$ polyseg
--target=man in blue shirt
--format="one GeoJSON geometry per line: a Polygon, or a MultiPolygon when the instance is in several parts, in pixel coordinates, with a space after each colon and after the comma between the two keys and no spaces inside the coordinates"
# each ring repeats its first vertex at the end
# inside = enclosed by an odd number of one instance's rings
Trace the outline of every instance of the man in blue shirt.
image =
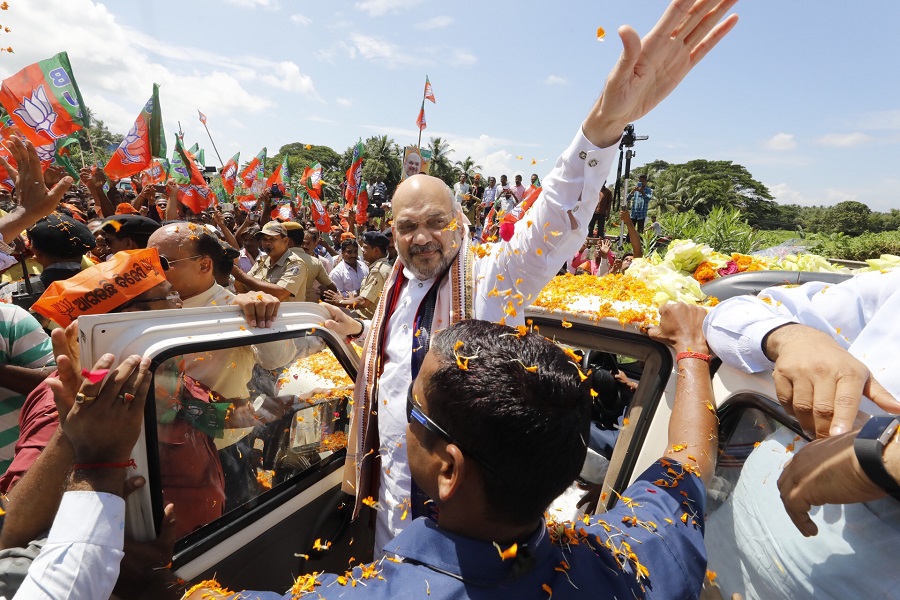
{"type": "Polygon", "coordinates": [[[646,218],[653,191],[647,184],[647,177],[644,173],[639,176],[639,184],[631,191],[630,198],[632,203],[630,216],[639,233],[643,233],[646,218]]]}
{"type": "MultiPolygon", "coordinates": [[[[462,321],[436,335],[409,392],[407,440],[410,470],[415,481],[434,502],[436,514],[418,518],[385,547],[385,558],[368,565],[359,565],[343,574],[302,575],[285,599],[302,590],[327,598],[491,597],[504,598],[685,598],[698,597],[707,567],[703,539],[704,479],[712,475],[716,450],[716,417],[706,406],[712,399],[707,358],[697,354],[707,351],[700,327],[706,311],[696,306],[668,305],[662,309],[661,325],[649,334],[686,355],[679,362],[680,375],[670,428],[669,451],[620,496],[619,504],[608,512],[568,523],[545,522],[543,514],[549,503],[570,485],[584,464],[591,403],[590,385],[566,352],[541,335],[479,320],[462,321]]],[[[283,597],[273,592],[243,592],[237,597],[203,588],[193,591],[189,598],[255,598],[273,600],[283,597]]]]}

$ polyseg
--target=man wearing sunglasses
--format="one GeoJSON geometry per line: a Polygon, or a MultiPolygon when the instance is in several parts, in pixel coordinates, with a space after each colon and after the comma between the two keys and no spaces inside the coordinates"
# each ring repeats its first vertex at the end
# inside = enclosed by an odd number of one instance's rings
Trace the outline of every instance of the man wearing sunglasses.
{"type": "MultiPolygon", "coordinates": [[[[318,597],[415,598],[419,597],[544,598],[697,598],[707,569],[702,528],[706,485],[713,475],[717,444],[717,420],[706,404],[713,400],[708,361],[694,356],[707,348],[700,328],[706,312],[700,307],[678,304],[662,307],[660,326],[650,329],[650,337],[691,355],[678,361],[677,392],[669,427],[668,451],[621,494],[618,504],[606,513],[588,516],[573,523],[547,523],[543,514],[549,504],[573,482],[585,460],[591,405],[590,385],[565,351],[543,336],[480,320],[461,321],[436,335],[414,382],[407,391],[405,440],[412,477],[434,502],[434,518],[417,518],[384,548],[387,559],[351,569],[341,577],[320,574],[305,590],[318,597]]],[[[243,592],[240,597],[270,600],[283,597],[275,593],[243,592]]],[[[188,598],[223,598],[202,588],[188,598]]]]}
{"type": "MultiPolygon", "coordinates": [[[[462,319],[473,318],[524,326],[524,310],[581,245],[625,126],[646,114],[672,92],[698,61],[727,34],[737,21],[736,14],[721,20],[736,1],[674,0],[655,27],[642,41],[634,30],[625,26],[619,31],[625,48],[603,91],[572,141],[543,182],[542,193],[518,223],[510,240],[473,248],[461,206],[456,203],[452,192],[439,178],[414,174],[399,185],[393,197],[393,231],[399,257],[369,327],[329,307],[333,320],[325,323],[336,332],[357,338],[368,332],[362,369],[357,379],[343,490],[357,496],[354,516],[358,516],[363,498],[374,497],[385,507],[376,517],[376,552],[409,523],[398,505],[410,497],[421,498],[410,478],[403,436],[405,395],[410,381],[414,378],[428,346],[429,335],[462,319]]],[[[423,508],[413,501],[412,514],[423,508]]]]}

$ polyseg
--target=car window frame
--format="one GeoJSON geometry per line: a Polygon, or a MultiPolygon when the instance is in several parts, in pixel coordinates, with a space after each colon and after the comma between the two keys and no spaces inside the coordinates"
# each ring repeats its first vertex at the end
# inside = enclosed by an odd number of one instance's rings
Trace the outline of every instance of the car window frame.
{"type": "MultiPolygon", "coordinates": [[[[294,330],[254,334],[250,337],[197,341],[166,349],[152,356],[150,369],[154,376],[145,406],[144,425],[144,449],[148,466],[148,483],[150,492],[152,517],[157,537],[160,533],[164,507],[160,471],[155,390],[155,375],[157,368],[171,358],[193,353],[206,352],[313,336],[321,338],[352,380],[356,378],[357,370],[338,336],[329,330],[317,325],[309,324],[294,330]]],[[[304,471],[290,480],[260,494],[242,506],[232,510],[213,521],[177,540],[173,564],[175,569],[200,556],[256,521],[260,516],[278,508],[344,465],[347,449],[340,449],[321,461],[314,470],[304,471]]],[[[352,390],[348,390],[348,395],[352,395],[352,390]]]]}
{"type": "MultiPolygon", "coordinates": [[[[673,372],[674,360],[669,347],[652,339],[633,326],[622,326],[609,320],[602,325],[595,323],[583,323],[573,316],[567,316],[569,327],[563,327],[558,316],[529,313],[528,317],[542,334],[556,342],[584,349],[594,349],[633,357],[645,362],[641,378],[627,411],[628,425],[621,430],[612,455],[603,488],[621,492],[627,488],[640,458],[640,452],[628,451],[634,448],[640,449],[645,443],[658,408],[673,372]],[[612,344],[601,348],[597,346],[596,338],[608,339],[612,344]]],[[[617,502],[616,494],[609,494],[604,501],[598,503],[597,512],[604,512],[612,508],[617,502]]]]}

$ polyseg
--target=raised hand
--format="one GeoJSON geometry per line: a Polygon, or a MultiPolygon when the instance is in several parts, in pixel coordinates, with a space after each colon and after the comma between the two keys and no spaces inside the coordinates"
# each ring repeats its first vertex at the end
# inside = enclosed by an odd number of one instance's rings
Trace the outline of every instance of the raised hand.
{"type": "Polygon", "coordinates": [[[633,27],[621,26],[618,32],[623,44],[623,51],[618,62],[608,77],[603,91],[583,124],[583,133],[597,147],[608,147],[616,143],[626,125],[645,115],[671,93],[690,71],[737,24],[737,14],[718,22],[738,0],[674,0],[650,33],[641,40],[633,27]]]}
{"type": "Polygon", "coordinates": [[[32,143],[27,140],[21,140],[13,135],[10,140],[9,149],[18,166],[18,176],[16,182],[16,187],[20,205],[34,218],[34,222],[48,215],[56,208],[66,192],[73,183],[73,179],[67,176],[62,178],[50,189],[45,185],[40,160],[32,143]]]}

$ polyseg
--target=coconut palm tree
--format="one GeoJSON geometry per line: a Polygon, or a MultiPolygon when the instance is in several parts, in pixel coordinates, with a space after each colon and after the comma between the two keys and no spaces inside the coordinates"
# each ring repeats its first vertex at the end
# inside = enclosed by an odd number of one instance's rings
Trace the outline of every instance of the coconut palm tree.
{"type": "Polygon", "coordinates": [[[465,173],[468,179],[472,180],[475,173],[480,171],[484,168],[479,164],[475,164],[474,160],[471,156],[467,156],[463,161],[456,161],[454,172],[457,179],[460,173],[465,173]]]}
{"type": "Polygon", "coordinates": [[[449,185],[453,185],[454,169],[449,157],[454,151],[446,141],[439,137],[432,137],[429,143],[425,148],[431,152],[429,174],[445,181],[449,185]]]}

